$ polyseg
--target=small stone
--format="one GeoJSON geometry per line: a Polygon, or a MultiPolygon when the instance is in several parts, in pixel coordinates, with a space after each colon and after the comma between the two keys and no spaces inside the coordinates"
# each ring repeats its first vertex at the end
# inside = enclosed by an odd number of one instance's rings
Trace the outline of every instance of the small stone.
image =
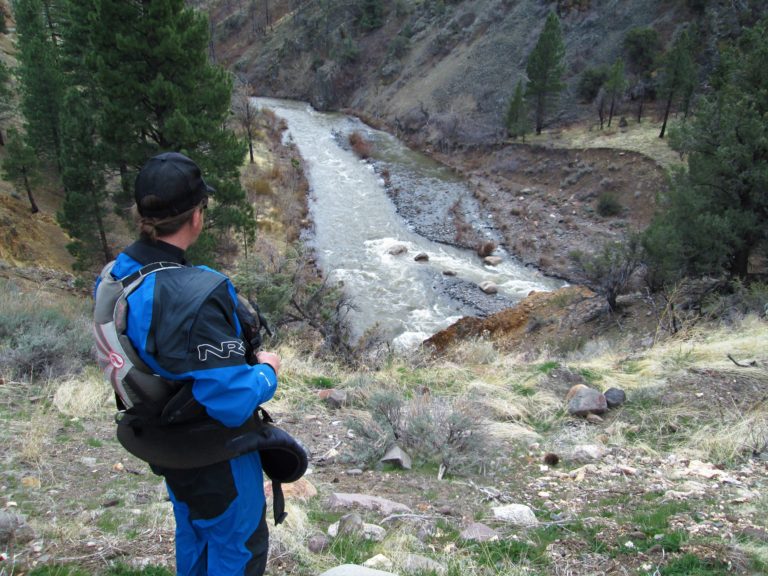
{"type": "Polygon", "coordinates": [[[494,283],[489,281],[485,281],[481,283],[480,282],[479,286],[482,291],[487,294],[498,294],[498,286],[494,283]]]}
{"type": "Polygon", "coordinates": [[[412,461],[410,456],[397,445],[393,445],[381,459],[380,463],[389,463],[397,466],[402,469],[410,470],[412,466],[412,461]]]}
{"type": "Polygon", "coordinates": [[[604,422],[603,418],[602,418],[596,414],[589,413],[591,414],[587,414],[586,419],[589,423],[596,424],[598,424],[604,422]]]}
{"type": "Polygon", "coordinates": [[[325,390],[320,390],[317,394],[320,399],[326,402],[331,408],[340,408],[347,403],[347,395],[346,391],[334,389],[327,389],[325,390]]]}
{"type": "Polygon", "coordinates": [[[443,275],[452,277],[457,275],[457,272],[453,270],[444,270],[442,273],[443,275]]]}
{"type": "Polygon", "coordinates": [[[410,573],[431,573],[441,575],[446,572],[446,568],[441,564],[431,559],[424,556],[413,554],[408,554],[402,564],[403,572],[410,573]]]}
{"type": "Polygon", "coordinates": [[[359,514],[352,512],[341,517],[339,521],[338,532],[339,535],[358,535],[362,533],[363,529],[363,522],[362,518],[359,514]]]}
{"type": "Polygon", "coordinates": [[[499,539],[500,537],[499,533],[486,525],[481,523],[473,523],[460,532],[460,538],[464,540],[481,542],[494,541],[499,539]]]}
{"type": "Polygon", "coordinates": [[[497,266],[502,263],[503,259],[501,257],[497,256],[486,256],[483,260],[484,264],[491,266],[497,266]]]}
{"type": "Polygon", "coordinates": [[[112,470],[116,472],[120,472],[124,471],[125,467],[124,466],[121,462],[117,462],[112,466],[112,470]]]}
{"type": "Polygon", "coordinates": [[[371,568],[376,568],[391,569],[393,566],[393,562],[389,558],[382,554],[378,554],[365,561],[362,565],[371,568]]]}
{"type": "Polygon", "coordinates": [[[595,389],[585,387],[577,390],[568,403],[568,411],[570,415],[585,417],[590,413],[600,414],[605,412],[608,408],[605,396],[595,389]]]}
{"type": "Polygon", "coordinates": [[[626,400],[626,393],[622,390],[618,388],[612,387],[605,391],[604,394],[608,408],[614,408],[619,406],[623,404],[626,400]]]}
{"type": "Polygon", "coordinates": [[[362,470],[358,468],[354,468],[346,471],[345,472],[346,475],[353,476],[358,476],[363,474],[362,470]]]}
{"type": "Polygon", "coordinates": [[[427,253],[421,252],[414,257],[414,260],[418,262],[424,262],[429,261],[429,257],[427,253]]]}
{"type": "Polygon", "coordinates": [[[309,538],[307,545],[310,551],[316,554],[318,554],[328,549],[331,543],[330,539],[326,536],[322,534],[315,534],[309,538]]]}

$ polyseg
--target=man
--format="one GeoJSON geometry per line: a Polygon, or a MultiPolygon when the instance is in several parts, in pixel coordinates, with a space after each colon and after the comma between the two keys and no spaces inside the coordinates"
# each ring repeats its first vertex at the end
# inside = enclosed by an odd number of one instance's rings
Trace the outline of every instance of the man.
{"type": "Polygon", "coordinates": [[[121,252],[110,271],[114,280],[132,276],[147,265],[160,261],[170,266],[143,276],[143,280],[128,296],[124,333],[147,368],[181,392],[170,401],[179,409],[132,420],[136,442],[155,442],[158,455],[148,459],[154,472],[165,477],[176,520],[176,550],[177,574],[184,576],[256,576],[264,574],[268,544],[262,469],[259,453],[255,451],[210,464],[192,467],[177,465],[184,453],[221,455],[220,446],[207,446],[195,439],[215,437],[211,434],[193,436],[174,426],[174,419],[190,421],[198,431],[217,426],[219,431],[236,430],[252,419],[256,407],[272,398],[276,390],[280,359],[275,353],[261,351],[248,358],[237,313],[237,298],[231,282],[223,275],[209,268],[188,266],[184,254],[201,234],[209,194],[213,191],[205,182],[197,165],[180,153],[164,153],[150,159],[139,172],[135,185],[135,199],[140,221],[140,239],[121,252]],[[181,395],[184,403],[175,402],[181,395]]]}

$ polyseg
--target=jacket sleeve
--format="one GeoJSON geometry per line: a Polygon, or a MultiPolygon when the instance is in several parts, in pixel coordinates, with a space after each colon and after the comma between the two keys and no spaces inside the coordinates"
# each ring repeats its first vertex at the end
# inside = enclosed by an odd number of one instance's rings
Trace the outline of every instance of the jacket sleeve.
{"type": "Polygon", "coordinates": [[[196,400],[205,407],[208,414],[228,426],[239,426],[252,414],[258,405],[272,399],[277,386],[277,377],[272,367],[266,364],[248,365],[246,355],[246,349],[241,337],[241,329],[235,313],[236,301],[233,286],[227,281],[220,284],[202,304],[190,328],[186,364],[186,375],[194,380],[193,393],[196,400]]]}

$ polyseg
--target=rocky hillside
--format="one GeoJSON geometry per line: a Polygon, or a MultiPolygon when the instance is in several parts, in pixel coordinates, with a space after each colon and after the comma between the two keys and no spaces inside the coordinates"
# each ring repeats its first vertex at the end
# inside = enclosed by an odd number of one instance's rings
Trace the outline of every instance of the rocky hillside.
{"type": "Polygon", "coordinates": [[[487,144],[504,138],[502,118],[517,81],[524,77],[527,58],[536,43],[548,11],[555,11],[560,17],[566,51],[566,88],[547,124],[552,127],[592,118],[591,106],[578,102],[576,84],[584,69],[612,63],[622,55],[622,41],[630,29],[653,26],[665,46],[680,27],[696,25],[702,42],[698,57],[705,73],[712,65],[719,39],[735,36],[742,25],[752,22],[767,9],[764,2],[694,2],[655,0],[560,0],[552,3],[539,0],[402,0],[378,3],[383,9],[374,23],[362,11],[363,2],[329,0],[308,2],[282,0],[260,3],[234,3],[227,0],[198,0],[199,7],[209,11],[214,32],[213,50],[215,57],[251,83],[256,94],[307,100],[320,109],[355,108],[422,142],[444,147],[456,144],[487,144]]]}

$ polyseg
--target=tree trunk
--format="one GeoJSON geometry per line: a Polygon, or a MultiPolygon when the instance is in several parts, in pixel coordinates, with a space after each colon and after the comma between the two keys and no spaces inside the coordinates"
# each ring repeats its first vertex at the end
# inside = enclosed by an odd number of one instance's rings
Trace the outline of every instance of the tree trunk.
{"type": "Polygon", "coordinates": [[[609,111],[608,122],[607,124],[610,129],[612,121],[613,114],[614,116],[615,102],[615,96],[612,96],[609,111]]]}
{"type": "Polygon", "coordinates": [[[249,142],[248,140],[249,146],[250,162],[251,164],[255,163],[253,141],[251,137],[249,137],[249,142]]]}
{"type": "Polygon", "coordinates": [[[5,143],[4,138],[2,132],[2,130],[0,130],[0,146],[5,146],[5,143]]]}
{"type": "Polygon", "coordinates": [[[659,137],[663,139],[664,137],[668,119],[674,94],[674,92],[670,92],[668,96],[667,102],[666,104],[664,116],[663,123],[659,137]]]}
{"type": "Polygon", "coordinates": [[[26,170],[23,170],[23,178],[24,184],[28,197],[31,207],[31,211],[33,214],[39,212],[39,209],[37,205],[33,196],[29,182],[27,176],[26,170]]]}
{"type": "Polygon", "coordinates": [[[743,249],[736,251],[730,266],[730,275],[743,279],[747,278],[750,252],[749,248],[743,248],[743,249]]]}
{"type": "Polygon", "coordinates": [[[644,104],[644,97],[641,95],[639,99],[639,102],[637,116],[637,121],[640,125],[642,116],[644,104]]]}

